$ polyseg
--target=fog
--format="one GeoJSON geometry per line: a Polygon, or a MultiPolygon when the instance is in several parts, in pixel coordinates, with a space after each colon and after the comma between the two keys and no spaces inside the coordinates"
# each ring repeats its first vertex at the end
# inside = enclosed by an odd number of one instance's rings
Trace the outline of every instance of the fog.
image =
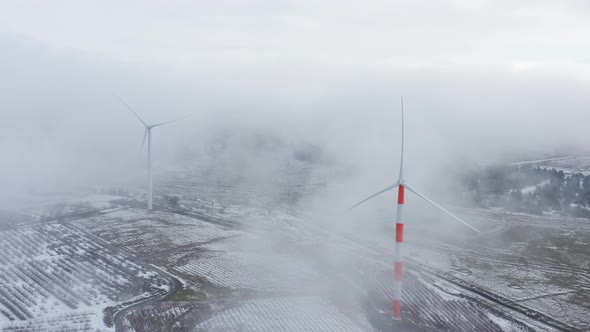
{"type": "MultiPolygon", "coordinates": [[[[115,96],[123,98],[148,124],[188,117],[153,130],[153,158],[157,188],[159,177],[189,170],[213,168],[221,175],[255,185],[257,191],[270,196],[285,189],[283,162],[300,152],[313,154],[312,165],[324,174],[325,187],[296,202],[305,220],[325,231],[336,230],[362,238],[381,231],[394,215],[393,193],[378,198],[368,206],[344,215],[342,211],[361,199],[398,180],[401,133],[400,97],[405,98],[406,178],[417,190],[447,205],[467,204],[455,180],[464,171],[476,167],[549,155],[588,154],[590,111],[590,7],[585,0],[549,1],[377,1],[363,4],[349,1],[135,1],[123,3],[111,0],[92,3],[68,1],[23,1],[0,4],[0,210],[15,208],[24,193],[82,192],[95,187],[125,187],[132,191],[145,190],[145,150],[141,150],[144,127],[115,96]]],[[[415,202],[406,213],[418,222],[412,228],[433,224],[435,233],[464,237],[462,227],[415,202]]],[[[246,248],[272,252],[275,244],[284,240],[281,225],[275,229],[264,229],[268,237],[240,244],[246,248]]],[[[336,262],[344,259],[341,253],[324,248],[310,254],[336,262]]],[[[246,197],[253,205],[258,198],[246,197]]]]}
{"type": "Polygon", "coordinates": [[[400,140],[400,96],[405,96],[407,176],[416,186],[446,197],[453,177],[464,168],[527,157],[533,153],[583,153],[590,135],[587,129],[590,74],[588,59],[588,7],[583,1],[535,2],[446,1],[435,4],[415,1],[376,2],[359,11],[357,4],[337,2],[309,3],[222,2],[191,4],[182,1],[129,4],[110,2],[84,6],[70,2],[48,3],[31,1],[3,5],[0,29],[1,113],[0,146],[2,153],[0,172],[3,196],[26,190],[68,191],[77,186],[125,186],[144,182],[144,158],[140,149],[143,127],[114,95],[119,95],[150,124],[189,115],[183,120],[154,130],[154,162],[158,171],[205,160],[210,147],[220,137],[231,136],[236,165],[250,164],[241,171],[260,179],[272,162],[257,155],[238,138],[266,134],[290,147],[313,146],[321,151],[322,160],[341,172],[332,182],[333,191],[320,203],[334,209],[393,181],[397,176],[400,140]]]}

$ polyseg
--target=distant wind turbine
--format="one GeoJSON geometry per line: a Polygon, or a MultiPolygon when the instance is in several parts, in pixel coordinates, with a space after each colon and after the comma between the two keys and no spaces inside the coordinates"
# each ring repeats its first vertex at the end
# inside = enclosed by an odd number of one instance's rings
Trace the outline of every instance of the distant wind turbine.
{"type": "Polygon", "coordinates": [[[402,129],[401,154],[399,178],[397,182],[372,195],[356,204],[347,210],[348,211],[373,198],[381,194],[398,187],[398,199],[396,225],[394,275],[394,286],[393,313],[393,320],[401,320],[401,306],[402,274],[402,250],[404,225],[402,218],[405,194],[405,189],[407,189],[427,202],[479,234],[479,230],[461,219],[431,200],[423,195],[419,193],[407,184],[404,178],[404,127],[403,98],[402,96],[401,101],[402,129]]]}
{"type": "Polygon", "coordinates": [[[186,118],[184,117],[173,120],[155,124],[149,125],[132,109],[130,105],[126,103],[123,99],[118,96],[116,96],[137,118],[144,126],[145,128],[144,136],[142,142],[142,151],[147,139],[147,157],[148,179],[148,195],[147,206],[148,210],[152,210],[153,206],[153,183],[151,163],[151,144],[152,138],[151,134],[153,128],[174,122],[186,118]]]}

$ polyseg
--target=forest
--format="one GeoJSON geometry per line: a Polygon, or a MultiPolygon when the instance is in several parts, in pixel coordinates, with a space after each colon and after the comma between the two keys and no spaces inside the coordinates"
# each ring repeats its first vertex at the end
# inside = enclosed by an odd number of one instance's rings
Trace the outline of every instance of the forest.
{"type": "Polygon", "coordinates": [[[526,165],[515,166],[497,165],[478,170],[473,170],[464,175],[462,179],[462,184],[470,195],[477,206],[486,208],[495,207],[503,208],[508,211],[535,214],[541,214],[545,212],[557,212],[561,214],[578,217],[590,218],[590,176],[579,173],[565,173],[561,170],[551,169],[526,165]]]}

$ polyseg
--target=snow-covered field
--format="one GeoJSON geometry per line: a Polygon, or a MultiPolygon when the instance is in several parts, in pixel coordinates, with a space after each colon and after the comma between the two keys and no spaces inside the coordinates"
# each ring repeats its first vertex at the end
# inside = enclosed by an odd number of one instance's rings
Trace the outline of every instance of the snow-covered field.
{"type": "MultiPolygon", "coordinates": [[[[179,331],[193,323],[198,329],[261,330],[281,327],[285,330],[366,330],[375,327],[373,313],[383,310],[388,315],[392,289],[391,266],[393,241],[386,233],[365,241],[360,234],[334,233],[314,221],[297,216],[279,204],[239,209],[239,204],[221,200],[206,204],[184,192],[181,204],[195,213],[182,215],[172,212],[148,212],[140,209],[124,209],[111,211],[98,216],[76,220],[75,224],[119,247],[125,249],[183,279],[189,292],[180,299],[185,303],[202,304],[199,308],[171,302],[167,308],[150,309],[140,308],[128,313],[123,324],[126,330],[135,331],[153,325],[154,315],[170,321],[175,317],[179,331]],[[320,309],[319,303],[326,307],[333,322],[327,327],[321,326],[311,313],[320,309]]],[[[463,330],[494,331],[522,331],[531,326],[520,321],[524,318],[512,319],[485,304],[464,296],[461,288],[443,287],[444,281],[410,263],[407,286],[404,290],[405,303],[404,307],[405,317],[419,328],[452,332],[458,325],[463,330]]],[[[445,270],[449,267],[443,263],[435,267],[445,270]]]]}
{"type": "MultiPolygon", "coordinates": [[[[60,223],[35,223],[34,218],[24,219],[22,226],[1,228],[0,234],[0,330],[91,331],[109,329],[103,321],[113,321],[121,331],[362,331],[390,329],[394,232],[391,220],[374,214],[366,221],[361,210],[348,217],[317,215],[294,204],[329,185],[329,171],[315,169],[302,161],[279,162],[268,172],[286,175],[244,179],[238,169],[210,168],[179,169],[157,177],[156,211],[143,210],[143,196],[80,195],[68,198],[69,204],[59,211],[64,217],[60,223]],[[182,289],[172,288],[166,272],[182,281],[182,289]],[[180,199],[174,205],[162,195],[174,195],[180,199]],[[361,218],[363,227],[347,227],[346,223],[359,224],[361,218]],[[170,296],[163,300],[152,300],[169,292],[170,296]]],[[[590,264],[590,223],[585,219],[501,213],[497,211],[464,209],[457,212],[484,231],[480,236],[463,236],[459,230],[440,231],[447,226],[420,221],[407,226],[405,280],[403,291],[404,328],[410,331],[572,331],[590,329],[590,264]]]]}
{"type": "Polygon", "coordinates": [[[498,231],[484,234],[471,241],[449,243],[442,241],[428,241],[429,245],[410,245],[408,250],[412,260],[420,264],[438,269],[447,275],[491,293],[560,322],[572,329],[590,330],[590,294],[583,286],[590,284],[590,253],[587,249],[590,242],[590,223],[587,219],[552,216],[533,216],[522,214],[512,214],[480,210],[464,210],[465,214],[468,218],[498,225],[498,231]]]}
{"type": "Polygon", "coordinates": [[[177,250],[183,247],[197,246],[202,243],[223,237],[230,237],[240,233],[238,231],[179,214],[155,211],[148,213],[141,209],[119,209],[88,218],[79,220],[74,223],[83,227],[95,235],[114,245],[119,246],[132,253],[148,256],[161,254],[167,250],[177,250]]]}
{"type": "Polygon", "coordinates": [[[324,298],[309,296],[304,297],[283,297],[238,301],[231,308],[217,311],[208,319],[200,323],[195,327],[195,331],[242,331],[247,332],[262,331],[266,332],[285,331],[364,331],[371,328],[367,321],[354,321],[324,298]]]}
{"type": "Polygon", "coordinates": [[[84,331],[111,330],[104,324],[104,309],[125,301],[156,296],[168,288],[167,281],[143,266],[138,264],[94,241],[78,230],[59,223],[47,223],[20,227],[0,232],[0,330],[71,331],[84,331]]]}

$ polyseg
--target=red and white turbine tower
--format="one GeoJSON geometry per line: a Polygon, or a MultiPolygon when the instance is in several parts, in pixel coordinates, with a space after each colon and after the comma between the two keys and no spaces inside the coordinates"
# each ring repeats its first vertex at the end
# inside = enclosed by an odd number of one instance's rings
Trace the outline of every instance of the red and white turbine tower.
{"type": "Polygon", "coordinates": [[[398,187],[398,199],[396,223],[394,275],[394,297],[392,302],[393,310],[393,320],[401,320],[401,301],[402,279],[403,275],[402,268],[402,246],[404,238],[403,234],[404,228],[403,211],[405,200],[405,188],[432,205],[455,219],[471,229],[479,233],[479,230],[461,219],[428,198],[414,190],[404,179],[404,124],[403,101],[403,96],[401,100],[402,128],[402,133],[401,156],[399,178],[397,182],[374,194],[356,204],[347,210],[348,211],[369,200],[383,193],[398,187]]]}

